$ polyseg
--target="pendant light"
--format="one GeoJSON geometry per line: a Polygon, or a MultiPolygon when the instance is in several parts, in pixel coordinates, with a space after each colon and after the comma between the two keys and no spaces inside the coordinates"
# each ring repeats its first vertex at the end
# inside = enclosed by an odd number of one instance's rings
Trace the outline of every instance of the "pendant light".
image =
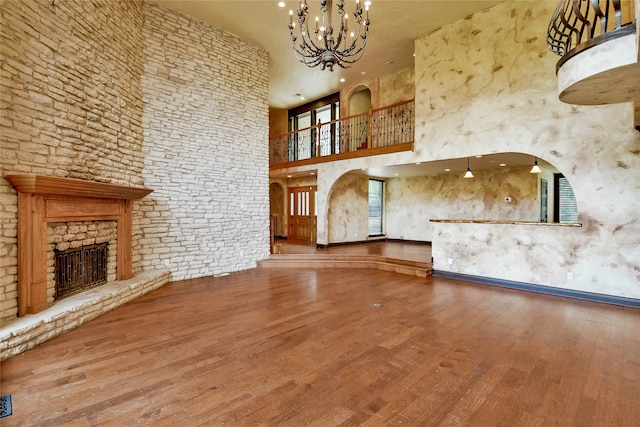
{"type": "Polygon", "coordinates": [[[530,169],[530,173],[536,173],[534,174],[540,173],[542,172],[540,167],[539,166],[537,161],[537,157],[533,158],[535,159],[534,164],[531,170],[530,169]]]}
{"type": "Polygon", "coordinates": [[[474,178],[474,176],[471,171],[470,166],[470,161],[468,157],[468,166],[466,171],[464,175],[464,178],[474,178]]]}

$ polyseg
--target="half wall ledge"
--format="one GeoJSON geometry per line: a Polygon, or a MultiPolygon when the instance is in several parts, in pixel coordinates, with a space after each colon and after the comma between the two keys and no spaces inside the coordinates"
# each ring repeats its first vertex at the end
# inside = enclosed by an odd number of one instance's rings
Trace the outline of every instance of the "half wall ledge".
{"type": "Polygon", "coordinates": [[[430,222],[443,223],[460,223],[483,224],[489,224],[512,225],[523,225],[546,226],[573,227],[582,227],[582,223],[569,223],[547,222],[516,221],[502,220],[471,220],[435,219],[431,219],[430,222]]]}

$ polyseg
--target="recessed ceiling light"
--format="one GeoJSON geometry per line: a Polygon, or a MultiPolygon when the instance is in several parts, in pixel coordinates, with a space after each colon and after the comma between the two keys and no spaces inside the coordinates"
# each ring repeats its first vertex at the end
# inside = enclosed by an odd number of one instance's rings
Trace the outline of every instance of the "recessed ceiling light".
{"type": "Polygon", "coordinates": [[[361,73],[362,76],[365,76],[366,74],[365,70],[364,72],[363,70],[361,73]]]}
{"type": "Polygon", "coordinates": [[[314,172],[310,172],[310,175],[315,175],[315,173],[314,172]]]}
{"type": "Polygon", "coordinates": [[[500,163],[501,168],[502,167],[506,166],[506,163],[500,163]]]}
{"type": "Polygon", "coordinates": [[[293,176],[291,175],[287,175],[287,178],[291,178],[293,176]]]}
{"type": "Polygon", "coordinates": [[[474,157],[479,158],[484,157],[481,155],[477,155],[474,157]]]}
{"type": "Polygon", "coordinates": [[[421,164],[421,162],[417,162],[414,164],[419,165],[421,164]]]}
{"type": "Polygon", "coordinates": [[[398,176],[400,174],[396,173],[395,172],[394,176],[398,176]]]}
{"type": "Polygon", "coordinates": [[[285,3],[284,1],[280,1],[279,3],[278,1],[278,6],[282,8],[285,7],[285,3]]]}
{"type": "Polygon", "coordinates": [[[448,172],[450,171],[450,168],[445,168],[445,171],[448,172]]]}
{"type": "Polygon", "coordinates": [[[341,82],[345,82],[346,81],[345,78],[340,78],[339,82],[340,81],[341,82]]]}

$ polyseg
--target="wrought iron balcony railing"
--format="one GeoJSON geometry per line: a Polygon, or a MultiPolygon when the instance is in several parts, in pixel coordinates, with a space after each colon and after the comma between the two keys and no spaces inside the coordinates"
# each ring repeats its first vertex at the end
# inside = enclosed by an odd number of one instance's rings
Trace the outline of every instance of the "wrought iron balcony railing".
{"type": "Polygon", "coordinates": [[[301,160],[326,158],[324,160],[340,159],[342,154],[357,152],[361,149],[363,155],[376,154],[388,147],[392,149],[402,144],[413,143],[414,139],[414,100],[409,100],[378,109],[374,109],[367,113],[348,117],[326,123],[322,123],[270,139],[270,165],[278,165],[301,160]]]}
{"type": "Polygon", "coordinates": [[[635,33],[636,29],[634,4],[634,0],[561,0],[549,24],[547,36],[547,44],[550,50],[563,58],[559,62],[558,67],[574,54],[584,49],[595,45],[604,41],[630,34],[635,33]]]}

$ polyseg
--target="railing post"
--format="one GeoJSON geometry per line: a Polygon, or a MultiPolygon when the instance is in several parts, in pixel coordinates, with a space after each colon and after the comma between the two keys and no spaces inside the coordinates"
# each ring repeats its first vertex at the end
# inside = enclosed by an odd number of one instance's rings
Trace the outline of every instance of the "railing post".
{"type": "Polygon", "coordinates": [[[320,119],[318,119],[317,130],[317,136],[316,147],[317,145],[316,152],[316,157],[321,157],[321,129],[322,123],[320,119]]]}
{"type": "Polygon", "coordinates": [[[368,127],[367,150],[368,149],[372,148],[372,138],[373,118],[373,105],[370,105],[368,127]]]}

